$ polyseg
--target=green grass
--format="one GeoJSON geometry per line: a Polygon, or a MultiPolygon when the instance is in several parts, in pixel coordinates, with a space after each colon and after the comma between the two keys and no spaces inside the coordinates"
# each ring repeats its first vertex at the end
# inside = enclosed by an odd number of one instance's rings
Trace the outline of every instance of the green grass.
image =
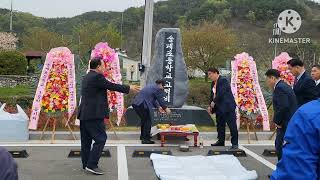
{"type": "Polygon", "coordinates": [[[18,86],[14,87],[4,87],[0,88],[0,97],[7,97],[22,96],[26,96],[31,94],[31,88],[28,86],[18,86]]]}

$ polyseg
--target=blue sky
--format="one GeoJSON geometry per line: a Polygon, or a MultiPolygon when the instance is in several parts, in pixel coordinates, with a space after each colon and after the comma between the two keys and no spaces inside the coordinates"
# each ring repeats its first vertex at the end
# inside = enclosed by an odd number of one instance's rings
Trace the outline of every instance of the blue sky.
{"type": "MultiPolygon", "coordinates": [[[[15,10],[32,13],[34,15],[42,17],[72,17],[81,14],[85,12],[94,11],[122,11],[130,7],[138,7],[144,5],[145,0],[13,0],[13,9],[15,10]]],[[[11,0],[0,0],[0,8],[10,8],[11,0]]],[[[161,0],[154,0],[157,1],[161,0]]]]}

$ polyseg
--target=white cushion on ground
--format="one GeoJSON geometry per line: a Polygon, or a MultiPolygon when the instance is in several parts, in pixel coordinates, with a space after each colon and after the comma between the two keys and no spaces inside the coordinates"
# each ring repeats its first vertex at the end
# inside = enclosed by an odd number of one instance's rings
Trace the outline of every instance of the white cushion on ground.
{"type": "Polygon", "coordinates": [[[240,163],[237,158],[232,155],[203,156],[181,156],[181,157],[165,155],[157,154],[151,154],[150,158],[152,160],[156,175],[162,180],[213,180],[211,179],[220,180],[250,180],[257,179],[257,175],[256,171],[247,171],[240,163]]]}

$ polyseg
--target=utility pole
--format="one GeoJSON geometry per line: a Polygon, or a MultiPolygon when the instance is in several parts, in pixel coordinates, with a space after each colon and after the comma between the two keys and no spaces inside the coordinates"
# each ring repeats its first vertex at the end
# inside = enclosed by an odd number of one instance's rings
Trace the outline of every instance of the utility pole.
{"type": "Polygon", "coordinates": [[[142,88],[143,87],[146,85],[147,77],[149,71],[151,59],[151,55],[152,37],[153,17],[154,1],[152,0],[145,0],[145,11],[144,30],[143,43],[142,60],[142,64],[145,68],[144,72],[142,72],[140,84],[142,88]]]}
{"type": "Polygon", "coordinates": [[[11,0],[11,6],[10,19],[10,32],[14,31],[13,30],[13,26],[12,28],[13,24],[13,0],[11,0]]]}
{"type": "Polygon", "coordinates": [[[81,41],[80,37],[81,39],[80,34],[79,32],[78,39],[78,49],[79,47],[78,52],[80,58],[82,56],[80,55],[81,51],[80,48],[81,50],[81,41]]]}
{"type": "Polygon", "coordinates": [[[121,17],[121,42],[120,49],[122,52],[123,44],[123,26],[124,16],[124,12],[122,12],[121,17]]]}

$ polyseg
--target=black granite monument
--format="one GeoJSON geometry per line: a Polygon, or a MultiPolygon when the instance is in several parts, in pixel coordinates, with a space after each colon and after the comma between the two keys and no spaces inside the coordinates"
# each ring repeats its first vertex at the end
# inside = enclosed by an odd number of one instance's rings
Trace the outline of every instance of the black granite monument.
{"type": "MultiPolygon", "coordinates": [[[[158,79],[164,79],[166,83],[165,86],[165,91],[166,95],[165,100],[172,111],[171,115],[162,114],[155,109],[153,113],[153,124],[164,123],[170,123],[175,125],[184,124],[209,125],[213,125],[213,121],[208,113],[205,109],[198,107],[185,105],[185,102],[188,95],[188,81],[187,70],[183,55],[181,44],[181,37],[180,30],[176,28],[164,28],[159,31],[156,36],[155,47],[155,53],[153,58],[152,65],[147,78],[147,84],[152,84],[158,79]]],[[[127,125],[137,125],[140,123],[140,119],[131,107],[129,107],[125,115],[127,125]]]]}

